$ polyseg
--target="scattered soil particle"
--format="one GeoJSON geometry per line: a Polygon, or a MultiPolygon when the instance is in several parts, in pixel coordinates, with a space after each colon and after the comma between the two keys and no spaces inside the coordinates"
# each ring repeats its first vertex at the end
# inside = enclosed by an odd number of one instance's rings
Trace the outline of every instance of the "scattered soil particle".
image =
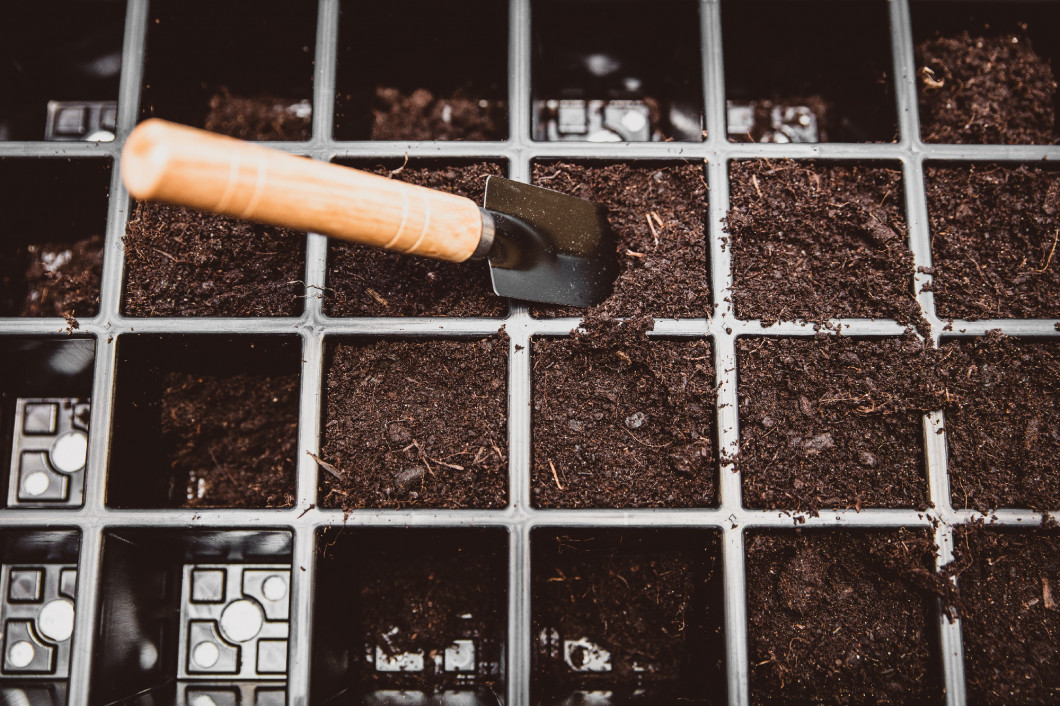
{"type": "MultiPolygon", "coordinates": [[[[644,314],[666,318],[707,317],[711,309],[710,283],[705,227],[708,189],[701,164],[627,162],[608,164],[537,163],[533,165],[532,178],[534,184],[603,204],[608,208],[610,223],[616,235],[619,271],[613,295],[590,310],[599,315],[631,317],[644,314]]],[[[582,316],[586,310],[535,305],[530,310],[536,316],[582,316]]]]}
{"type": "Polygon", "coordinates": [[[299,141],[311,139],[312,109],[309,102],[266,95],[247,97],[232,94],[227,87],[222,88],[209,99],[209,111],[205,120],[205,129],[244,140],[290,140],[299,141]]]}
{"type": "Polygon", "coordinates": [[[939,703],[942,697],[933,606],[937,576],[934,572],[934,548],[926,533],[902,529],[895,532],[804,532],[779,534],[753,533],[747,540],[747,566],[751,704],[862,703],[892,704],[939,703]]]}
{"type": "Polygon", "coordinates": [[[103,236],[94,235],[73,241],[20,244],[4,249],[0,255],[0,316],[92,316],[98,314],[103,255],[103,236]]]}
{"type": "MultiPolygon", "coordinates": [[[[487,262],[453,263],[406,255],[340,241],[331,240],[328,253],[328,279],[324,305],[325,313],[330,316],[503,316],[507,310],[507,301],[493,293],[487,262]]],[[[370,172],[414,184],[457,194],[481,203],[484,196],[486,177],[490,175],[503,176],[503,166],[495,162],[436,165],[407,165],[399,160],[393,163],[354,166],[370,172]]]]}
{"type": "Polygon", "coordinates": [[[1036,53],[1028,37],[1022,34],[1010,33],[992,37],[972,36],[966,31],[954,36],[937,36],[916,46],[916,58],[919,69],[919,102],[923,139],[927,142],[943,142],[965,144],[1049,144],[1060,141],[1055,124],[1055,102],[1057,82],[1049,62],[1036,53]]]}
{"type": "Polygon", "coordinates": [[[196,210],[159,203],[138,202],[125,234],[126,282],[123,311],[130,316],[294,316],[301,312],[303,305],[306,237],[304,233],[205,213],[196,210]]]}
{"type": "Polygon", "coordinates": [[[476,508],[503,507],[507,501],[507,335],[501,334],[477,341],[343,341],[328,349],[325,365],[325,403],[323,438],[320,484],[325,506],[346,509],[399,507],[476,508]]]}
{"type": "Polygon", "coordinates": [[[744,501],[750,507],[817,512],[820,508],[904,507],[927,508],[927,497],[922,445],[922,413],[942,406],[927,352],[917,338],[858,340],[821,334],[811,339],[748,338],[736,341],[741,425],[737,469],[742,473],[744,501]]]}
{"type": "Polygon", "coordinates": [[[651,320],[596,324],[589,333],[576,332],[568,339],[538,339],[533,341],[533,502],[538,507],[705,507],[714,504],[717,464],[714,443],[716,384],[710,345],[706,340],[649,340],[645,334],[651,320]]]}
{"type": "Polygon", "coordinates": [[[299,374],[278,375],[244,374],[224,376],[172,372],[164,374],[161,401],[161,440],[172,470],[171,495],[177,505],[184,507],[228,507],[251,508],[290,507],[294,504],[299,387],[299,374]]]}
{"type": "Polygon", "coordinates": [[[1054,342],[1019,340],[994,334],[981,338],[952,340],[942,344],[940,366],[944,373],[948,403],[945,408],[945,425],[949,454],[948,467],[952,489],[952,501],[955,507],[976,509],[984,512],[1001,507],[1020,507],[1046,511],[1060,509],[1060,347],[1054,342]]]}
{"type": "Polygon", "coordinates": [[[994,165],[926,166],[925,173],[932,236],[933,284],[938,315],[943,318],[1060,318],[1060,253],[1056,245],[1060,232],[1060,172],[1026,165],[1013,167],[994,165]]]}
{"type": "Polygon", "coordinates": [[[902,206],[904,198],[900,171],[882,167],[810,162],[755,160],[732,163],[730,170],[731,204],[727,220],[732,255],[733,283],[732,301],[737,316],[744,319],[761,319],[764,323],[800,319],[824,324],[830,318],[890,318],[907,325],[919,322],[922,313],[912,291],[913,257],[907,246],[907,232],[902,206]]]}
{"type": "Polygon", "coordinates": [[[532,593],[533,691],[560,699],[576,689],[630,690],[636,688],[663,689],[647,702],[660,703],[663,694],[700,703],[725,703],[722,627],[716,540],[699,536],[699,545],[675,535],[626,532],[610,536],[571,532],[548,537],[536,534],[532,542],[532,593]],[[563,641],[587,640],[610,653],[611,672],[574,672],[565,662],[563,641]]]}
{"type": "MultiPolygon", "coordinates": [[[[506,607],[505,598],[506,556],[491,548],[473,545],[452,547],[426,538],[421,547],[396,546],[393,542],[370,553],[360,568],[361,633],[374,653],[376,646],[388,657],[410,652],[421,652],[425,655],[443,651],[458,639],[473,639],[477,645],[475,685],[480,688],[498,684],[500,675],[487,668],[488,648],[503,644],[506,607]]],[[[370,665],[364,670],[368,683],[377,688],[410,688],[436,690],[452,684],[454,675],[435,669],[433,659],[424,659],[425,671],[421,673],[398,674],[378,672],[370,665]]]]}
{"type": "Polygon", "coordinates": [[[450,95],[436,95],[423,87],[407,92],[391,87],[376,87],[372,107],[371,140],[463,140],[486,141],[503,139],[507,133],[507,109],[505,101],[476,99],[472,90],[458,89],[450,95]]]}
{"type": "Polygon", "coordinates": [[[1060,691],[1060,539],[1055,531],[1018,532],[993,530],[975,526],[958,528],[955,535],[955,550],[960,594],[965,672],[969,704],[1054,703],[1060,691]]]}

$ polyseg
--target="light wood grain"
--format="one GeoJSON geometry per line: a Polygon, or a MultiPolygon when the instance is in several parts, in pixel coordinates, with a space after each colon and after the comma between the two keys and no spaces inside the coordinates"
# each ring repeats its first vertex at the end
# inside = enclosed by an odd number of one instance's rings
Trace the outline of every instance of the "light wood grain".
{"type": "Polygon", "coordinates": [[[136,127],[126,141],[121,160],[122,178],[131,195],[138,199],[163,201],[221,214],[318,233],[401,252],[458,262],[468,259],[478,246],[482,229],[481,210],[471,200],[348,168],[291,155],[231,138],[152,118],[136,127]]]}

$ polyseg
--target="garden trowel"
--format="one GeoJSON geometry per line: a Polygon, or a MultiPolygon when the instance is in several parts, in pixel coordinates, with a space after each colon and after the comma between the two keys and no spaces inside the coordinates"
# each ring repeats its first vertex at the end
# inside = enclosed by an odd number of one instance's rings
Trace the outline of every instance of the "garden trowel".
{"type": "Polygon", "coordinates": [[[315,160],[152,118],[136,127],[126,141],[121,160],[122,178],[131,195],[138,199],[163,201],[239,218],[318,233],[404,253],[457,262],[488,258],[494,290],[498,295],[551,304],[587,306],[603,301],[611,292],[617,272],[616,245],[603,206],[543,188],[492,176],[487,179],[484,208],[466,198],[315,160]]]}

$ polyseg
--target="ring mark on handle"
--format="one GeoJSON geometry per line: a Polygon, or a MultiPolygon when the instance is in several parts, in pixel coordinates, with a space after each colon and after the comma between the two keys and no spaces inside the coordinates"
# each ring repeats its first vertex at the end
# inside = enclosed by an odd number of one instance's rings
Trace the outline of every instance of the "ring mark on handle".
{"type": "Polygon", "coordinates": [[[408,248],[402,251],[406,253],[414,253],[426,236],[430,225],[431,217],[431,199],[425,194],[420,193],[424,203],[423,222],[421,231],[416,241],[408,248]]]}
{"type": "Polygon", "coordinates": [[[212,209],[225,214],[237,188],[238,176],[240,169],[240,155],[238,151],[232,151],[230,156],[229,165],[229,174],[225,189],[221,196],[212,209]]]}
{"type": "Polygon", "coordinates": [[[393,250],[396,242],[400,239],[407,222],[410,211],[409,196],[409,189],[401,187],[397,190],[401,194],[402,200],[402,218],[400,223],[391,240],[382,246],[384,249],[393,250]]]}
{"type": "Polygon", "coordinates": [[[256,161],[257,174],[254,191],[246,207],[241,214],[242,218],[247,219],[252,215],[265,192],[265,184],[267,180],[267,172],[265,162],[265,154],[261,153],[255,153],[256,161]]]}

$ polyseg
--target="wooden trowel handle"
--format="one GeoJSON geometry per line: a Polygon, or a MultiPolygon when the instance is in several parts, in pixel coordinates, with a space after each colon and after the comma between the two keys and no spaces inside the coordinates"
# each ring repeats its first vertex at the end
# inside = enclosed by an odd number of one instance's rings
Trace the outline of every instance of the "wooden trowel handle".
{"type": "Polygon", "coordinates": [[[133,198],[163,201],[230,216],[324,234],[382,248],[456,262],[467,260],[479,248],[483,227],[483,212],[469,199],[408,184],[337,165],[307,159],[208,132],[151,118],[135,128],[126,141],[121,158],[122,179],[133,198]]]}

